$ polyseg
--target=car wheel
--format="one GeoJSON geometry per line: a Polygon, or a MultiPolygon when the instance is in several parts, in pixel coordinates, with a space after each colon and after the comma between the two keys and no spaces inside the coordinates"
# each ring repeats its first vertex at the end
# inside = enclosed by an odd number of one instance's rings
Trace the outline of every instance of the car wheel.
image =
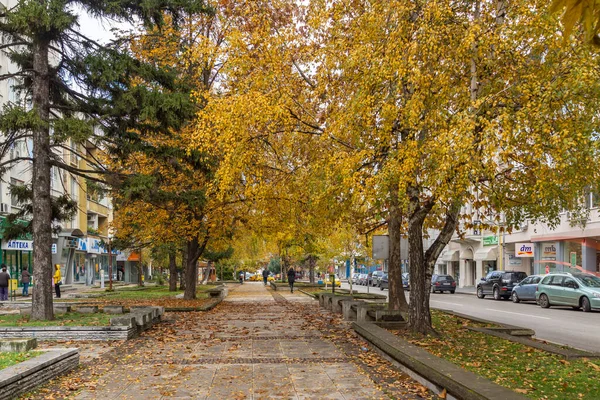
{"type": "Polygon", "coordinates": [[[385,289],[381,286],[380,285],[380,290],[382,291],[385,289]]]}
{"type": "Polygon", "coordinates": [[[586,297],[582,297],[581,302],[581,306],[583,311],[586,312],[590,312],[591,310],[591,305],[589,299],[586,297]]]}
{"type": "Polygon", "coordinates": [[[548,308],[550,307],[550,303],[548,298],[546,294],[541,294],[539,297],[539,303],[540,307],[544,308],[548,308]]]}
{"type": "Polygon", "coordinates": [[[512,301],[515,303],[519,303],[520,301],[520,300],[516,292],[513,292],[511,296],[512,301]]]}
{"type": "Polygon", "coordinates": [[[500,293],[498,288],[497,287],[493,289],[493,298],[498,301],[502,299],[501,298],[500,293]]]}
{"type": "Polygon", "coordinates": [[[477,296],[480,300],[481,299],[485,298],[485,295],[484,295],[482,287],[478,287],[477,290],[477,296]]]}
{"type": "Polygon", "coordinates": [[[451,290],[450,293],[453,294],[455,293],[455,290],[451,290]]]}

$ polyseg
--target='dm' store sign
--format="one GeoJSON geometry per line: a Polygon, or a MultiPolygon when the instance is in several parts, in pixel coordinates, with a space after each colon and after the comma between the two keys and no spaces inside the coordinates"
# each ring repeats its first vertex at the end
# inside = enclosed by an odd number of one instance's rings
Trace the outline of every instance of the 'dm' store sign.
{"type": "Polygon", "coordinates": [[[518,257],[534,257],[534,247],[533,243],[516,243],[515,246],[515,256],[518,257]]]}

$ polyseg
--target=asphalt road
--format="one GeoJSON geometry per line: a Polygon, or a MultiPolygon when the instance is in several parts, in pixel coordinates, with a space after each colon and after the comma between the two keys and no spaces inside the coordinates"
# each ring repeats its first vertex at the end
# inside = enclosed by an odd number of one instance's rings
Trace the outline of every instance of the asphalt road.
{"type": "MultiPolygon", "coordinates": [[[[569,307],[552,307],[548,309],[543,309],[533,302],[523,302],[516,304],[509,300],[494,301],[489,295],[484,299],[478,299],[474,294],[458,293],[431,294],[430,305],[435,308],[452,310],[460,313],[493,321],[527,328],[535,330],[536,338],[589,351],[600,352],[600,311],[593,311],[589,313],[573,310],[569,307]]],[[[382,291],[377,287],[369,287],[370,293],[388,294],[387,290],[382,291]]],[[[353,289],[362,292],[367,292],[367,287],[363,286],[353,285],[353,289]]],[[[341,287],[348,289],[349,285],[344,282],[341,287]]]]}

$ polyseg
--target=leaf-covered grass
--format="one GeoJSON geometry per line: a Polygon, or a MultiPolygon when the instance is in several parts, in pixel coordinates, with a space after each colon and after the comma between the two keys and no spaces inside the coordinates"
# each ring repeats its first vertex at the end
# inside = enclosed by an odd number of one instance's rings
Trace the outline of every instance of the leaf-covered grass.
{"type": "MultiPolygon", "coordinates": [[[[207,291],[214,289],[214,285],[204,285],[198,286],[196,294],[197,298],[194,300],[177,299],[176,296],[184,292],[181,290],[170,292],[168,286],[129,287],[116,289],[112,292],[103,292],[104,296],[91,298],[83,300],[86,303],[98,304],[99,306],[113,304],[118,304],[127,307],[134,306],[149,305],[171,307],[198,307],[203,305],[209,297],[207,291]]],[[[81,302],[83,299],[74,299],[73,302],[81,302]]]]}
{"type": "Polygon", "coordinates": [[[45,321],[30,320],[30,315],[9,314],[11,315],[0,315],[0,327],[20,327],[65,326],[109,326],[111,315],[101,313],[87,314],[72,312],[63,314],[55,314],[55,320],[45,321]]]}
{"type": "Polygon", "coordinates": [[[0,352],[0,370],[27,360],[31,358],[35,357],[41,354],[43,352],[35,351],[30,351],[28,352],[20,353],[4,352],[0,352]]]}
{"type": "Polygon", "coordinates": [[[434,328],[442,335],[438,338],[421,336],[401,331],[402,337],[434,354],[506,387],[535,399],[600,399],[600,360],[579,359],[568,361],[560,356],[482,333],[469,330],[466,326],[484,326],[477,323],[438,311],[432,310],[432,320],[434,328]]]}

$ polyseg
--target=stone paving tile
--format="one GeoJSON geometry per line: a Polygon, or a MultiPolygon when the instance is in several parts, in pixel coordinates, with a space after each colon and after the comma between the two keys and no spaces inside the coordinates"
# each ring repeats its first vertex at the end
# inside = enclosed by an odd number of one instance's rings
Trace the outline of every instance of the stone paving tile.
{"type": "Polygon", "coordinates": [[[247,283],[232,287],[226,300],[213,311],[205,313],[180,313],[167,314],[172,319],[124,345],[125,352],[113,357],[113,361],[88,388],[75,396],[78,400],[101,399],[160,399],[247,400],[264,399],[375,399],[390,398],[375,385],[368,375],[349,359],[347,351],[333,341],[328,323],[331,314],[321,312],[313,300],[304,295],[285,291],[274,292],[260,284],[247,283]],[[315,315],[324,322],[315,324],[315,315]],[[184,329],[179,329],[184,321],[184,329]]]}

